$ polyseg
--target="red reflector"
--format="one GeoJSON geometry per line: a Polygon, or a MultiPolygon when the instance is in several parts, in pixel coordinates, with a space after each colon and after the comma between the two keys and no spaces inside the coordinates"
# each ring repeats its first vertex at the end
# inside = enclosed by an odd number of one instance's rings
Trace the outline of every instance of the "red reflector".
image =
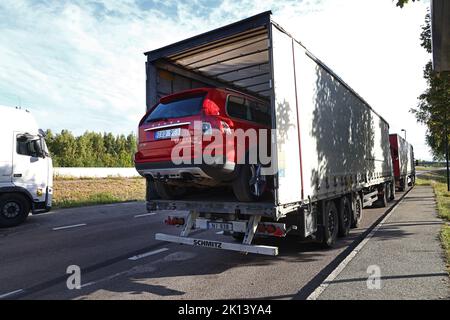
{"type": "Polygon", "coordinates": [[[266,228],[264,224],[259,224],[257,230],[257,232],[264,233],[266,232],[266,228]]]}
{"type": "Polygon", "coordinates": [[[279,237],[283,237],[284,235],[283,231],[278,227],[277,226],[276,230],[273,235],[279,237]]]}
{"type": "Polygon", "coordinates": [[[184,225],[185,221],[184,222],[184,218],[168,217],[164,222],[169,225],[184,225]]]}
{"type": "Polygon", "coordinates": [[[276,229],[273,225],[267,225],[266,228],[266,232],[270,234],[271,234],[275,233],[276,229]]]}

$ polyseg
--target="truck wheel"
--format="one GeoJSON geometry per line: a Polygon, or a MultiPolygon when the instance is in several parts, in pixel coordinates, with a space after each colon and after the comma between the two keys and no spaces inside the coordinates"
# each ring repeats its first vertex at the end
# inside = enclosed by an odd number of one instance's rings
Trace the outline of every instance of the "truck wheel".
{"type": "Polygon", "coordinates": [[[412,187],[413,185],[414,187],[415,181],[415,177],[412,175],[411,174],[410,181],[408,184],[408,186],[412,187]]]}
{"type": "Polygon", "coordinates": [[[361,198],[359,194],[356,194],[353,198],[353,202],[352,206],[353,210],[353,214],[351,227],[353,228],[357,228],[360,226],[362,218],[363,213],[363,209],[362,202],[361,198]]]}
{"type": "Polygon", "coordinates": [[[399,182],[399,191],[402,192],[405,190],[405,182],[404,178],[401,178],[399,182]]]}
{"type": "Polygon", "coordinates": [[[339,202],[339,231],[338,235],[341,237],[345,237],[349,235],[351,225],[352,217],[352,211],[351,204],[347,196],[342,196],[339,202]]]}
{"type": "Polygon", "coordinates": [[[389,200],[391,201],[395,200],[395,193],[396,189],[395,186],[395,182],[391,182],[389,185],[390,191],[390,196],[389,200]]]}
{"type": "Polygon", "coordinates": [[[30,203],[28,199],[24,196],[20,194],[6,194],[0,197],[0,227],[11,227],[16,226],[24,222],[28,216],[30,211],[30,203]]]}
{"type": "Polygon", "coordinates": [[[382,195],[380,196],[378,196],[378,206],[383,208],[388,206],[388,197],[389,196],[388,191],[388,186],[387,184],[383,184],[382,189],[382,195]]]}
{"type": "Polygon", "coordinates": [[[186,189],[182,187],[172,186],[160,181],[155,181],[154,185],[157,193],[161,199],[166,200],[173,200],[178,199],[183,196],[186,192],[186,189]]]}
{"type": "Polygon", "coordinates": [[[258,201],[263,195],[266,189],[267,185],[267,177],[261,174],[262,165],[258,164],[242,165],[239,174],[233,182],[233,191],[236,197],[240,201],[247,202],[258,201]]]}
{"type": "Polygon", "coordinates": [[[325,205],[325,209],[323,217],[323,234],[322,245],[327,248],[333,247],[336,241],[338,233],[339,225],[339,218],[337,209],[334,201],[327,201],[325,205]]]}

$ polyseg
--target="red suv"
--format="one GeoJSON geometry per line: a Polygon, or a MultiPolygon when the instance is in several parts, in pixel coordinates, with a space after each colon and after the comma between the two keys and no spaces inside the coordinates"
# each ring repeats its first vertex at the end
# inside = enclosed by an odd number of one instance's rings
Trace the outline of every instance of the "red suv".
{"type": "Polygon", "coordinates": [[[241,201],[258,201],[268,189],[270,183],[267,176],[260,174],[264,164],[250,155],[261,148],[260,142],[266,146],[267,154],[270,158],[270,130],[271,126],[270,103],[234,90],[217,88],[199,88],[174,94],[164,97],[146,113],[139,124],[138,151],[135,155],[135,165],[138,172],[147,178],[161,198],[169,200],[179,198],[191,188],[205,188],[217,186],[232,185],[235,196],[241,201]],[[205,161],[205,155],[210,155],[210,161],[205,161]],[[266,134],[265,141],[262,141],[261,134],[266,134]]]}

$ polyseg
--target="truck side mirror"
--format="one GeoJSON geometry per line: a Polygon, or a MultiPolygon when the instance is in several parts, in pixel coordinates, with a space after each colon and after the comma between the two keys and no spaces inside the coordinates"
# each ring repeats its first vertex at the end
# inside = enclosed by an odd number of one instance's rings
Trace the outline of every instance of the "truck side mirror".
{"type": "Polygon", "coordinates": [[[42,145],[41,139],[44,139],[42,138],[37,140],[35,140],[31,142],[35,144],[35,148],[37,157],[45,158],[46,156],[46,152],[43,150],[42,145]]]}

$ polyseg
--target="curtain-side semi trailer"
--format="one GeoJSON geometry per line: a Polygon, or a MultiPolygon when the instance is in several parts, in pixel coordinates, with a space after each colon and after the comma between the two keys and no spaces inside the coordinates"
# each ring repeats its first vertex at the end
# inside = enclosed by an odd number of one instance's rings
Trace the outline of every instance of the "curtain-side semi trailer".
{"type": "Polygon", "coordinates": [[[289,232],[304,238],[311,238],[331,247],[339,236],[346,236],[351,228],[359,225],[363,208],[376,202],[384,206],[394,197],[394,182],[389,142],[389,124],[339,77],[272,19],[272,15],[269,11],[232,24],[147,53],[146,74],[147,110],[163,96],[195,87],[227,87],[265,99],[271,104],[272,126],[272,164],[275,168],[273,200],[257,202],[238,202],[234,197],[212,197],[202,192],[182,200],[154,199],[150,183],[147,189],[147,210],[175,210],[165,223],[180,225],[182,229],[180,236],[157,233],[156,239],[176,243],[270,255],[278,255],[278,247],[251,244],[255,236],[270,236],[285,237],[289,232]],[[195,229],[219,229],[241,241],[224,242],[212,239],[201,239],[188,236],[195,229]],[[177,210],[188,210],[188,215],[177,215],[177,210]]]}
{"type": "Polygon", "coordinates": [[[396,188],[400,191],[404,191],[407,185],[412,186],[415,182],[415,166],[414,153],[413,146],[398,134],[390,134],[390,142],[392,158],[395,183],[396,188]]]}

